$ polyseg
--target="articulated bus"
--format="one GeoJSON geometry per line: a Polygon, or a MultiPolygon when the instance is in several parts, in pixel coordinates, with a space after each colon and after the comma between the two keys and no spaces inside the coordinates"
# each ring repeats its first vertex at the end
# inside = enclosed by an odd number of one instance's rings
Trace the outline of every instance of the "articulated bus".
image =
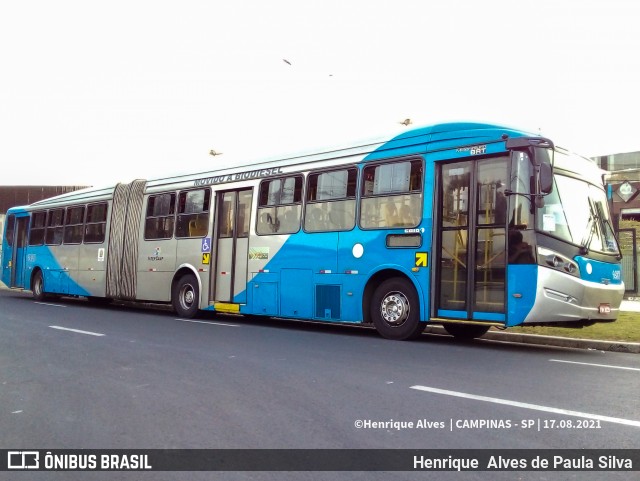
{"type": "Polygon", "coordinates": [[[601,171],[592,161],[556,147],[550,139],[505,127],[478,123],[446,123],[409,130],[395,137],[238,167],[72,192],[8,211],[3,242],[2,281],[11,288],[32,290],[35,300],[55,296],[83,296],[96,303],[118,300],[169,303],[180,317],[191,318],[201,311],[373,325],[382,337],[401,340],[417,337],[429,323],[440,324],[453,336],[467,339],[482,336],[491,326],[550,325],[578,327],[616,319],[624,291],[620,265],[621,255],[610,220],[608,201],[601,171]]]}

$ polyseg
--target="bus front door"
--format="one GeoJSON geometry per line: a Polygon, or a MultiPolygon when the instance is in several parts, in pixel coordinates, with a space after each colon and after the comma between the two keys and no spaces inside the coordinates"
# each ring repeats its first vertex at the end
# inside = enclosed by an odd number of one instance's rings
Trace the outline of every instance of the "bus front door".
{"type": "Polygon", "coordinates": [[[13,288],[25,288],[24,273],[29,221],[29,216],[23,216],[9,215],[6,220],[7,224],[6,234],[7,236],[6,242],[7,250],[2,253],[3,261],[3,282],[13,288]]]}
{"type": "Polygon", "coordinates": [[[213,298],[216,302],[241,304],[247,302],[246,292],[250,219],[251,215],[252,189],[244,189],[218,193],[217,204],[216,247],[214,251],[215,259],[214,263],[215,269],[213,288],[214,292],[213,298]]]}
{"type": "Polygon", "coordinates": [[[473,321],[477,323],[502,324],[506,322],[505,302],[506,280],[506,202],[504,191],[507,185],[508,156],[501,156],[472,161],[468,160],[441,164],[438,169],[439,182],[437,228],[436,261],[435,266],[434,317],[444,321],[473,321]]]}

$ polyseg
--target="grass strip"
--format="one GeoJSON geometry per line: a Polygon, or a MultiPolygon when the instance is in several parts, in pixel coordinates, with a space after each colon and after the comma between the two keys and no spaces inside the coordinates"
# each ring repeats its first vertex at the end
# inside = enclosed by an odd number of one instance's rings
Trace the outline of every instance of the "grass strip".
{"type": "Polygon", "coordinates": [[[630,342],[640,342],[640,313],[636,312],[621,312],[618,318],[615,322],[605,323],[598,323],[589,327],[579,328],[543,327],[517,327],[509,328],[506,332],[535,334],[561,337],[600,340],[630,342]]]}

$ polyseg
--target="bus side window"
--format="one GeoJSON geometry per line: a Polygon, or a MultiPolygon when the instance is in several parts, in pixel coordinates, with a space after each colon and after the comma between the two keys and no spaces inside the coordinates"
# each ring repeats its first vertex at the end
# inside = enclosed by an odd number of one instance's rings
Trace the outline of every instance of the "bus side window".
{"type": "Polygon", "coordinates": [[[313,206],[309,209],[305,222],[305,229],[311,231],[320,231],[325,230],[325,226],[324,215],[320,207],[313,206]]]}
{"type": "Polygon", "coordinates": [[[63,238],[64,209],[52,209],[48,211],[47,224],[45,234],[45,243],[48,245],[61,245],[63,238]]]}
{"type": "Polygon", "coordinates": [[[309,232],[350,231],[355,225],[355,208],[356,188],[358,176],[358,169],[354,167],[333,171],[313,173],[308,176],[307,201],[305,209],[305,230],[309,232]]]}
{"type": "Polygon", "coordinates": [[[277,224],[274,219],[275,219],[275,208],[265,208],[260,210],[257,229],[258,234],[268,234],[275,233],[278,228],[277,224]]]}
{"type": "Polygon", "coordinates": [[[173,235],[173,230],[175,218],[175,207],[176,193],[164,193],[166,194],[153,195],[148,197],[145,225],[145,231],[144,236],[145,240],[170,239],[173,235]]]}
{"type": "Polygon", "coordinates": [[[298,232],[300,228],[300,219],[302,200],[302,193],[303,179],[301,175],[290,177],[266,180],[260,184],[258,200],[258,211],[256,229],[257,235],[284,234],[290,234],[298,232]]]}
{"type": "Polygon", "coordinates": [[[300,220],[299,209],[296,205],[295,207],[286,207],[282,221],[281,230],[288,233],[292,232],[296,232],[299,230],[300,220]]]}
{"type": "Polygon", "coordinates": [[[68,207],[66,211],[63,240],[64,244],[78,244],[82,243],[83,236],[84,206],[78,206],[76,207],[68,207]]]}
{"type": "Polygon", "coordinates": [[[390,198],[385,205],[385,222],[386,226],[394,226],[399,225],[399,218],[397,210],[395,203],[390,198]]]}
{"type": "Polygon", "coordinates": [[[211,192],[209,188],[203,189],[180,192],[178,203],[178,212],[176,224],[176,237],[203,237],[207,235],[209,226],[209,212],[211,192]]]}
{"type": "Polygon", "coordinates": [[[85,243],[100,243],[104,242],[106,233],[106,224],[108,203],[100,203],[98,204],[91,204],[87,206],[86,213],[84,240],[85,243]]]}
{"type": "Polygon", "coordinates": [[[365,180],[362,185],[361,195],[360,226],[365,229],[404,227],[416,227],[420,224],[422,216],[422,160],[398,161],[369,165],[364,168],[363,175],[365,180]]]}
{"type": "Polygon", "coordinates": [[[46,211],[39,212],[34,212],[31,217],[31,223],[29,235],[29,246],[40,246],[44,244],[45,230],[46,215],[46,211]]]}

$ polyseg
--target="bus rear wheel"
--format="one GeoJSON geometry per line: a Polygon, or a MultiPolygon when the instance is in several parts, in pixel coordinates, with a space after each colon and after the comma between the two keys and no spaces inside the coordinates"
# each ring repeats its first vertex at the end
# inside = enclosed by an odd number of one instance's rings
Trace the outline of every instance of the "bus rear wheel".
{"type": "Polygon", "coordinates": [[[37,301],[41,301],[46,299],[46,295],[44,289],[44,282],[43,278],[42,271],[38,270],[34,275],[32,282],[32,288],[33,298],[37,301]]]}
{"type": "Polygon", "coordinates": [[[467,324],[458,324],[446,323],[442,325],[448,333],[458,339],[464,340],[468,340],[473,339],[479,337],[483,335],[489,330],[490,326],[477,325],[467,324]]]}
{"type": "Polygon", "coordinates": [[[419,321],[419,299],[414,287],[409,281],[401,278],[391,278],[382,282],[376,289],[371,299],[371,318],[376,329],[382,337],[394,340],[407,340],[416,338],[423,332],[425,324],[419,321]]]}
{"type": "Polygon", "coordinates": [[[193,318],[197,314],[199,307],[199,288],[197,280],[195,276],[191,274],[185,274],[174,285],[172,291],[172,304],[174,309],[178,316],[186,318],[193,318]]]}

